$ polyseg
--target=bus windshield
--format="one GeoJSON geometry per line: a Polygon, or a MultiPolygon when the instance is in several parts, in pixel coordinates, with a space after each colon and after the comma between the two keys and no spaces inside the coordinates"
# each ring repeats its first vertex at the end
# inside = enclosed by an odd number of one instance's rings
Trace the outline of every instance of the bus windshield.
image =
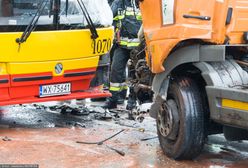
{"type": "MultiPolygon", "coordinates": [[[[59,10],[56,10],[56,6],[54,6],[56,0],[47,0],[48,2],[43,10],[39,19],[37,23],[37,29],[42,29],[48,30],[55,29],[54,22],[56,20],[58,23],[55,24],[59,25],[59,29],[69,29],[87,27],[87,22],[81,10],[77,0],[59,0],[59,10]],[[55,19],[55,12],[58,11],[59,19],[55,19]]],[[[19,31],[24,29],[26,25],[28,25],[33,18],[39,6],[45,0],[0,0],[0,31],[19,31]]],[[[107,0],[82,0],[84,3],[93,22],[95,26],[106,27],[112,25],[113,16],[110,8],[108,4],[107,0]]],[[[55,28],[58,29],[58,27],[55,28]]]]}

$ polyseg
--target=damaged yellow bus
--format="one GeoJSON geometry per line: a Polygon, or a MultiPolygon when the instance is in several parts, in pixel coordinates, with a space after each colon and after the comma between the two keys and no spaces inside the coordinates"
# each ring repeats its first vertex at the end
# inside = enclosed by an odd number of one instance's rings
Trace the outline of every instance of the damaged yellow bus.
{"type": "Polygon", "coordinates": [[[110,94],[101,90],[91,89],[90,83],[97,72],[101,57],[109,51],[112,45],[113,36],[112,19],[112,13],[107,0],[0,0],[0,105],[7,105],[70,99],[93,98],[110,96],[110,94]]]}

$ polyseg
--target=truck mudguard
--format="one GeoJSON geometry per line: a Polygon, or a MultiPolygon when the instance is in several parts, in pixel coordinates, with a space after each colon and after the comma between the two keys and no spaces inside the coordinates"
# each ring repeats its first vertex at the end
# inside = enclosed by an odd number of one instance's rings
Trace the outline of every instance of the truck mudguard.
{"type": "Polygon", "coordinates": [[[175,52],[171,53],[164,63],[165,71],[156,75],[153,81],[153,83],[152,88],[155,93],[155,95],[159,95],[165,100],[167,96],[167,87],[168,89],[169,82],[168,82],[171,71],[180,65],[187,63],[209,62],[221,62],[225,60],[225,46],[223,45],[203,45],[205,46],[199,45],[191,45],[193,46],[189,46],[178,49],[175,52]]]}

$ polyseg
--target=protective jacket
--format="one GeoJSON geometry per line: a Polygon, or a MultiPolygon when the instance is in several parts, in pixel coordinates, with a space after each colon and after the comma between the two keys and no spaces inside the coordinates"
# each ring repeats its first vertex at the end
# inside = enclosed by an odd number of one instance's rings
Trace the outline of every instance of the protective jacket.
{"type": "Polygon", "coordinates": [[[108,0],[109,5],[111,6],[111,5],[114,0],[108,0]]]}
{"type": "Polygon", "coordinates": [[[113,10],[114,20],[114,24],[116,32],[116,39],[118,44],[124,47],[130,48],[139,46],[139,40],[137,37],[138,32],[142,23],[142,20],[140,11],[134,0],[114,0],[114,1],[111,6],[112,12],[113,10]]]}

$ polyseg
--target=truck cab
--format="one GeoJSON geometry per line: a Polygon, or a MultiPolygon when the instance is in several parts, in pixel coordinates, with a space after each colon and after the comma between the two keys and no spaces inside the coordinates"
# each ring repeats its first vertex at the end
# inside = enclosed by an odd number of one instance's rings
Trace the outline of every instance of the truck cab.
{"type": "Polygon", "coordinates": [[[151,86],[155,96],[153,105],[151,109],[151,114],[157,121],[157,126],[160,144],[165,154],[177,160],[194,158],[199,155],[204,145],[207,136],[216,133],[224,133],[227,140],[241,140],[248,139],[248,92],[247,88],[248,82],[248,5],[247,1],[232,0],[192,0],[188,1],[174,0],[140,0],[140,4],[142,15],[145,39],[147,47],[146,50],[146,58],[147,64],[154,75],[152,86],[151,86]]]}

